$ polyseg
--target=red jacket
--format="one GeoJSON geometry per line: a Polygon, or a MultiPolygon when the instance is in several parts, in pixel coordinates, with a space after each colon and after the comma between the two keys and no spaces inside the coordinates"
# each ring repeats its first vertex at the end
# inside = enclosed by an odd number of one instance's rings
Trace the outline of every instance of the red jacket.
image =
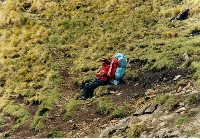
{"type": "Polygon", "coordinates": [[[101,76],[98,76],[97,74],[97,79],[99,79],[105,82],[105,80],[106,82],[108,78],[107,75],[109,70],[109,66],[103,66],[102,68],[101,66],[100,72],[101,72],[105,73],[101,76]]]}

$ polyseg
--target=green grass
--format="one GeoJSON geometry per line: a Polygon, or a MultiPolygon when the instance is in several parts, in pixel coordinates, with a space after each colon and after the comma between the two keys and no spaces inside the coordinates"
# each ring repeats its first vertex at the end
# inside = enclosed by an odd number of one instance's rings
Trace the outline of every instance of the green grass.
{"type": "Polygon", "coordinates": [[[47,136],[49,138],[65,138],[66,137],[66,133],[61,131],[60,132],[58,128],[54,128],[56,129],[52,129],[54,130],[50,132],[47,136]]]}
{"type": "Polygon", "coordinates": [[[115,108],[115,109],[109,116],[110,120],[117,118],[122,118],[126,116],[127,114],[127,108],[128,107],[124,106],[120,108],[115,108]]]}
{"type": "Polygon", "coordinates": [[[164,104],[170,97],[169,95],[165,94],[164,95],[160,95],[156,96],[156,103],[160,105],[164,104]]]}
{"type": "Polygon", "coordinates": [[[190,110],[188,113],[188,117],[195,117],[198,112],[199,111],[190,110]]]}
{"type": "Polygon", "coordinates": [[[144,125],[133,125],[133,127],[132,125],[128,131],[127,136],[129,138],[135,138],[139,137],[142,132],[146,130],[146,126],[144,125]]]}
{"type": "Polygon", "coordinates": [[[24,108],[20,106],[10,103],[9,103],[4,107],[3,112],[5,114],[11,116],[15,118],[16,118],[17,122],[17,123],[14,127],[13,125],[13,129],[18,127],[24,124],[28,119],[30,115],[28,111],[24,108]]]}
{"type": "Polygon", "coordinates": [[[198,104],[198,99],[199,101],[198,96],[198,94],[191,94],[189,95],[185,98],[185,102],[190,105],[194,104],[198,104]]]}
{"type": "Polygon", "coordinates": [[[189,119],[186,117],[179,117],[181,118],[177,118],[175,121],[176,126],[177,125],[181,125],[185,124],[189,122],[189,119]]]}
{"type": "Polygon", "coordinates": [[[94,92],[95,96],[100,97],[106,95],[108,95],[110,92],[110,86],[108,85],[104,85],[106,86],[101,86],[95,89],[94,92]]]}
{"type": "Polygon", "coordinates": [[[82,104],[83,103],[79,100],[75,100],[71,99],[72,100],[69,100],[65,106],[66,112],[64,116],[64,120],[68,120],[72,119],[77,109],[78,110],[82,104]]]}
{"type": "MultiPolygon", "coordinates": [[[[56,101],[60,98],[60,85],[62,81],[59,71],[60,68],[67,70],[70,76],[74,76],[70,84],[74,82],[80,87],[83,82],[93,80],[95,76],[93,71],[99,67],[98,59],[103,56],[109,58],[118,52],[125,54],[131,60],[137,59],[148,62],[141,70],[160,69],[171,69],[177,66],[173,60],[174,58],[181,59],[183,53],[187,52],[190,57],[182,63],[181,67],[188,67],[195,70],[193,77],[195,88],[199,88],[200,85],[199,74],[200,69],[199,64],[199,54],[200,50],[199,35],[199,26],[196,24],[199,19],[199,4],[194,0],[187,0],[183,2],[181,0],[165,1],[157,0],[153,1],[147,0],[139,0],[135,1],[127,0],[123,0],[118,2],[114,0],[110,1],[101,1],[91,0],[91,2],[62,0],[60,2],[54,1],[33,0],[31,8],[25,11],[22,4],[27,1],[21,0],[14,1],[8,0],[5,6],[0,5],[0,14],[1,18],[0,25],[0,82],[3,86],[0,91],[1,100],[0,109],[4,112],[20,117],[17,113],[13,114],[9,109],[10,101],[16,101],[20,95],[23,100],[22,105],[39,105],[37,112],[33,119],[29,119],[34,123],[32,127],[37,127],[37,132],[41,129],[45,129],[45,125],[42,124],[43,118],[37,115],[41,110],[48,109],[47,113],[51,111],[54,106],[56,101]],[[188,20],[170,22],[169,19],[176,15],[189,5],[192,7],[188,20]],[[81,3],[87,6],[76,7],[77,3],[81,3]]],[[[125,82],[133,79],[139,72],[128,69],[124,77],[125,82]]],[[[158,104],[165,104],[166,98],[160,98],[158,104]]],[[[26,112],[26,107],[18,107],[26,112]]],[[[102,93],[97,93],[100,98],[102,93]]]]}
{"type": "Polygon", "coordinates": [[[97,103],[97,110],[96,111],[101,114],[105,114],[105,115],[110,113],[114,108],[114,105],[110,102],[108,98],[104,97],[103,97],[99,99],[97,103]]]}
{"type": "Polygon", "coordinates": [[[34,129],[35,132],[38,133],[39,133],[45,130],[46,128],[45,124],[42,122],[48,118],[45,116],[38,116],[36,115],[30,125],[31,128],[34,129]]]}
{"type": "Polygon", "coordinates": [[[173,98],[169,98],[164,105],[167,109],[168,110],[173,110],[178,106],[178,102],[179,102],[177,99],[173,98]]]}
{"type": "Polygon", "coordinates": [[[4,120],[2,116],[0,116],[0,125],[4,125],[6,121],[4,120]]]}
{"type": "Polygon", "coordinates": [[[170,111],[173,110],[177,107],[179,100],[173,96],[171,96],[167,94],[162,94],[164,95],[157,95],[155,100],[157,104],[162,105],[164,105],[166,109],[170,111]]]}

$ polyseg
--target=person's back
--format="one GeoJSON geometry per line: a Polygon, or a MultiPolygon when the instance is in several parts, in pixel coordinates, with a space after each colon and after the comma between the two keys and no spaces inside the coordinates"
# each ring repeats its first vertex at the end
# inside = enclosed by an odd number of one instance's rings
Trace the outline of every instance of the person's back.
{"type": "Polygon", "coordinates": [[[110,83],[115,85],[119,84],[120,79],[121,80],[125,73],[126,65],[128,61],[126,57],[127,56],[122,55],[124,54],[119,53],[115,55],[114,58],[111,58],[111,62],[110,67],[108,74],[108,75],[110,78],[110,83]]]}
{"type": "Polygon", "coordinates": [[[115,73],[118,66],[118,60],[115,58],[111,58],[111,60],[109,61],[111,61],[108,73],[108,75],[110,78],[110,80],[114,80],[115,78],[115,73]]]}

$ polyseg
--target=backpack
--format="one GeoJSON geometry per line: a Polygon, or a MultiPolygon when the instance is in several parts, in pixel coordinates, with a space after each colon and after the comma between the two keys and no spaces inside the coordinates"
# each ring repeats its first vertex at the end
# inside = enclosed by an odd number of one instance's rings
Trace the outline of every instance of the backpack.
{"type": "Polygon", "coordinates": [[[111,77],[109,81],[111,84],[118,85],[120,80],[121,80],[125,73],[127,62],[128,64],[128,61],[126,57],[127,56],[125,56],[121,53],[119,53],[115,55],[114,58],[111,59],[111,64],[112,68],[111,73],[111,77]]]}

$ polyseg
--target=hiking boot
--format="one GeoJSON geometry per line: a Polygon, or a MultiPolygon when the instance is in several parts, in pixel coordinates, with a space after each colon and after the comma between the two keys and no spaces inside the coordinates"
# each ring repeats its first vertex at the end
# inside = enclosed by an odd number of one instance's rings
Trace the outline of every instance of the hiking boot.
{"type": "Polygon", "coordinates": [[[78,99],[80,100],[85,100],[87,99],[83,96],[78,99]]]}

